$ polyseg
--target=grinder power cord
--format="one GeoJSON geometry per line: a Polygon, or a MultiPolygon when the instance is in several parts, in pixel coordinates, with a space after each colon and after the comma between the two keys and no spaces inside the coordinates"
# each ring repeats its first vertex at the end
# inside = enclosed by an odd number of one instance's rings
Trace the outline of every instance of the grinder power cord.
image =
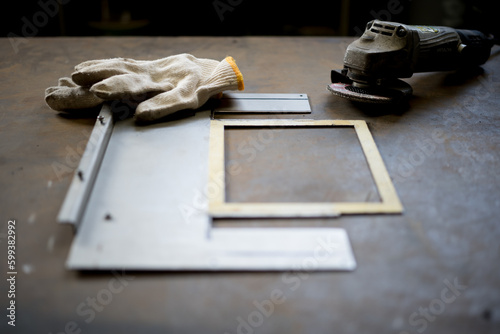
{"type": "Polygon", "coordinates": [[[121,100],[139,102],[134,115],[138,121],[154,121],[181,110],[198,108],[208,101],[210,97],[217,95],[227,90],[244,90],[244,84],[243,77],[232,57],[227,57],[221,61],[197,58],[189,54],[182,54],[151,61],[144,61],[120,58],[86,61],[76,66],[71,78],[60,78],[58,86],[46,88],[45,101],[53,110],[70,112],[75,110],[95,107],[107,100],[121,100]]]}
{"type": "Polygon", "coordinates": [[[488,60],[493,45],[499,41],[476,30],[459,30],[447,27],[425,26],[411,26],[398,23],[375,20],[369,22],[362,36],[348,46],[344,58],[344,66],[341,71],[335,70],[331,71],[331,84],[327,86],[328,90],[336,95],[356,102],[390,104],[404,101],[413,93],[410,85],[398,78],[408,78],[417,72],[444,71],[482,65],[488,60]]]}

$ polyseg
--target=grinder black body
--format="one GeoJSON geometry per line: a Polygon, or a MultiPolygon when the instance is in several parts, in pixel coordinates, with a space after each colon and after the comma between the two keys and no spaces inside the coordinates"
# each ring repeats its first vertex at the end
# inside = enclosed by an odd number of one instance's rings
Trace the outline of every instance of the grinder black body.
{"type": "Polygon", "coordinates": [[[344,56],[344,68],[340,71],[332,71],[331,78],[333,84],[327,87],[331,92],[354,101],[374,103],[391,103],[398,102],[412,94],[412,88],[406,83],[397,79],[411,77],[413,73],[422,72],[455,70],[459,68],[482,65],[488,60],[493,44],[493,40],[477,30],[460,30],[447,27],[425,26],[414,26],[391,22],[375,20],[368,23],[365,31],[361,37],[349,45],[344,56]]]}

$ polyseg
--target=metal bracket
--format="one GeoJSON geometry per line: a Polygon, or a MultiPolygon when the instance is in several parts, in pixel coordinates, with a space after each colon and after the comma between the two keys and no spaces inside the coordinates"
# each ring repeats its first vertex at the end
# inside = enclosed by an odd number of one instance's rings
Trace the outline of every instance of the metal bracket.
{"type": "Polygon", "coordinates": [[[96,178],[112,132],[114,122],[112,113],[109,105],[104,104],[98,116],[83,155],[81,159],[77,170],[73,177],[71,184],[59,213],[58,220],[61,223],[72,224],[77,228],[82,217],[85,207],[90,195],[96,178]]]}

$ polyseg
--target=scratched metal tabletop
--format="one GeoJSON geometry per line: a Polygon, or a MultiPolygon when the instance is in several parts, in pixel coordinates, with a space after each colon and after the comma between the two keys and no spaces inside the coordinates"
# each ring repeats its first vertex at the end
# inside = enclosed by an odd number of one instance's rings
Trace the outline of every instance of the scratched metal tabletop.
{"type": "MultiPolygon", "coordinates": [[[[105,37],[101,38],[34,38],[15,42],[5,38],[0,40],[0,271],[7,276],[8,221],[16,221],[16,263],[15,298],[7,297],[11,284],[4,278],[0,284],[2,315],[0,322],[1,333],[364,333],[500,333],[500,226],[498,218],[500,207],[500,95],[500,47],[494,47],[491,58],[483,67],[462,73],[429,73],[415,75],[408,80],[415,92],[406,109],[364,109],[331,95],[326,89],[331,69],[341,68],[344,51],[353,38],[236,37],[226,38],[190,37],[105,37]],[[296,118],[366,120],[405,210],[402,215],[360,215],[326,219],[229,219],[214,221],[215,226],[247,226],[341,227],[347,230],[358,265],[354,272],[274,272],[252,273],[226,272],[80,272],[66,270],[65,263],[74,234],[70,227],[57,224],[56,217],[95,122],[95,117],[68,117],[54,112],[43,102],[44,88],[57,84],[57,78],[69,75],[75,65],[85,60],[115,57],[154,59],[185,52],[204,58],[221,59],[228,55],[234,56],[245,79],[246,93],[306,93],[313,109],[311,115],[251,115],[244,118],[296,118]],[[15,300],[15,327],[8,325],[10,300],[15,300]]],[[[343,129],[329,133],[307,129],[280,132],[270,145],[269,136],[253,137],[244,128],[227,132],[228,158],[244,163],[250,151],[258,153],[252,164],[230,182],[226,191],[229,201],[315,201],[326,198],[332,201],[379,200],[352,133],[343,129]],[[334,159],[332,152],[347,152],[342,159],[334,159]]]]}

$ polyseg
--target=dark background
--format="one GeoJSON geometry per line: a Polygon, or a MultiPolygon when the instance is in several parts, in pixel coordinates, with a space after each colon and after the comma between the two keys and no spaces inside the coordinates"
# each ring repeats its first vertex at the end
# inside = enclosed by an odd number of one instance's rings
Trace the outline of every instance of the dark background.
{"type": "Polygon", "coordinates": [[[1,23],[3,37],[65,36],[134,35],[163,36],[234,36],[257,35],[292,36],[351,36],[360,35],[367,22],[375,18],[409,24],[426,24],[451,26],[457,28],[477,29],[487,33],[499,34],[498,23],[493,1],[445,0],[357,0],[353,1],[343,0],[273,1],[251,0],[209,0],[199,1],[179,0],[173,1],[131,0],[32,0],[12,2],[3,8],[4,18],[1,23]],[[57,1],[63,4],[57,6],[57,1]]]}

